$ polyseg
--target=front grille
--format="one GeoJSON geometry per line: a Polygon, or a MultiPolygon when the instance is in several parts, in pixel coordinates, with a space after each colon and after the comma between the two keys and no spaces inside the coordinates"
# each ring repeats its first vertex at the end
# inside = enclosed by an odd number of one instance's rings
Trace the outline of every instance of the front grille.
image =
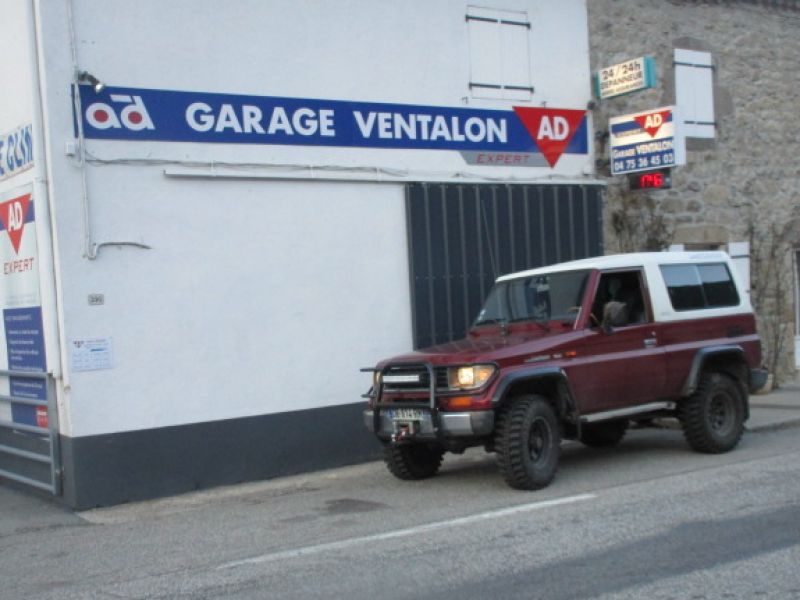
{"type": "Polygon", "coordinates": [[[397,392],[423,391],[429,390],[429,374],[427,370],[424,366],[417,365],[409,366],[402,365],[400,366],[392,366],[383,372],[382,377],[383,387],[384,391],[397,392]]]}
{"type": "MultiPolygon", "coordinates": [[[[384,392],[406,393],[411,392],[428,392],[430,388],[430,377],[428,369],[423,365],[392,365],[382,373],[382,387],[384,392]]],[[[436,390],[446,390],[448,385],[447,368],[441,367],[434,369],[435,379],[436,390]]]]}

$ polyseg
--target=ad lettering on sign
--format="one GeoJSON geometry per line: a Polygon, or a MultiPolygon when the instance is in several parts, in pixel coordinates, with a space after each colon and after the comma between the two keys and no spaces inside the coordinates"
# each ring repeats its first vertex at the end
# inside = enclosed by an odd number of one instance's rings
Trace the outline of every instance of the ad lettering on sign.
{"type": "Polygon", "coordinates": [[[132,131],[153,130],[154,126],[142,101],[141,97],[122,94],[110,94],[110,102],[119,105],[116,110],[110,103],[96,102],[89,105],[85,112],[87,120],[91,126],[99,130],[127,128],[132,131]]]}
{"type": "Polygon", "coordinates": [[[7,232],[15,253],[18,254],[22,237],[23,230],[29,210],[31,194],[27,194],[0,204],[0,224],[7,232]]]}
{"type": "Polygon", "coordinates": [[[663,124],[669,119],[671,118],[671,111],[667,110],[665,111],[659,111],[636,116],[634,119],[637,124],[651,137],[655,137],[663,124]]]}
{"type": "Polygon", "coordinates": [[[303,146],[459,151],[469,164],[511,164],[517,166],[554,166],[564,154],[587,156],[589,151],[586,110],[516,107],[512,110],[497,110],[255,96],[125,88],[107,88],[98,94],[89,86],[79,86],[84,134],[89,139],[211,143],[263,144],[303,146]],[[486,155],[515,157],[509,161],[485,161],[486,155]]]}
{"type": "Polygon", "coordinates": [[[536,142],[548,164],[553,167],[567,147],[572,138],[576,133],[585,115],[585,111],[581,110],[551,109],[522,107],[514,107],[515,112],[536,142]]]}

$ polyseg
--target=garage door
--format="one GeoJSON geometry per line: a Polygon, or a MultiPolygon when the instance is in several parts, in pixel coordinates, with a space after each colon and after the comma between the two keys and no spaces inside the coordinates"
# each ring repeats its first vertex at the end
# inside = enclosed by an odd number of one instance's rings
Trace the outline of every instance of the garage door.
{"type": "Polygon", "coordinates": [[[418,348],[463,338],[497,276],[539,266],[602,254],[602,199],[600,186],[580,185],[545,185],[441,184],[420,183],[408,185],[406,193],[406,206],[408,222],[414,344],[418,348]]]}

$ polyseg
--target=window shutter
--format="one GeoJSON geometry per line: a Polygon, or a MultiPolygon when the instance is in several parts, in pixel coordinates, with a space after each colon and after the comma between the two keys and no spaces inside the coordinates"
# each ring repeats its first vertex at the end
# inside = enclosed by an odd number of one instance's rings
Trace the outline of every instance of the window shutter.
{"type": "Polygon", "coordinates": [[[531,26],[525,12],[507,11],[475,7],[468,7],[466,18],[469,35],[470,63],[470,90],[473,97],[524,100],[529,100],[533,92],[530,76],[529,42],[528,38],[531,26]]]}
{"type": "Polygon", "coordinates": [[[716,124],[714,110],[713,81],[713,66],[711,53],[679,49],[675,49],[674,59],[676,104],[681,116],[686,137],[703,138],[715,138],[716,124]]]}

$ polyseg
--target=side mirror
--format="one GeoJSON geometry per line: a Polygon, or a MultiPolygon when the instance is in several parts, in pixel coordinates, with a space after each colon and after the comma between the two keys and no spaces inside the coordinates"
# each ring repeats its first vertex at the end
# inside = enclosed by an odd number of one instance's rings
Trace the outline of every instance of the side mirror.
{"type": "Polygon", "coordinates": [[[614,301],[610,301],[605,304],[603,311],[603,319],[601,324],[602,330],[606,333],[611,333],[614,327],[620,327],[628,324],[629,320],[628,309],[625,303],[614,301]]]}

